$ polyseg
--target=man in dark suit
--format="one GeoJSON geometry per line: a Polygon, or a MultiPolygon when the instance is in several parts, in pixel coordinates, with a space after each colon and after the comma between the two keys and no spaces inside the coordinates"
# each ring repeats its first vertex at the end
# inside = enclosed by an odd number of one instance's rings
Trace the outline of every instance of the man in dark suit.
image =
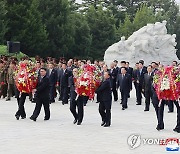
{"type": "Polygon", "coordinates": [[[133,75],[133,68],[129,66],[129,62],[126,62],[126,66],[127,72],[131,77],[132,79],[133,75]]]}
{"type": "Polygon", "coordinates": [[[145,96],[145,110],[143,111],[149,111],[150,101],[152,99],[152,95],[151,84],[152,86],[153,76],[152,67],[150,64],[147,68],[147,73],[145,74],[144,75],[143,87],[142,91],[144,92],[145,96]]]}
{"type": "Polygon", "coordinates": [[[60,86],[61,96],[60,96],[62,99],[62,104],[65,105],[63,104],[68,104],[68,97],[69,91],[68,82],[70,75],[71,77],[71,73],[67,68],[67,67],[66,63],[63,63],[62,66],[62,70],[58,73],[61,73],[57,76],[59,76],[58,82],[60,86]]]}
{"type": "Polygon", "coordinates": [[[141,61],[139,61],[139,65],[138,70],[135,71],[134,77],[134,81],[136,85],[136,89],[137,95],[136,93],[137,99],[137,104],[135,105],[141,105],[142,103],[142,89],[144,78],[144,74],[147,73],[147,69],[148,68],[144,67],[144,63],[141,61]]]}
{"type": "Polygon", "coordinates": [[[104,80],[101,84],[96,91],[97,95],[99,95],[98,97],[100,102],[99,105],[99,112],[101,116],[102,120],[102,122],[101,126],[108,127],[111,125],[111,110],[112,100],[111,85],[110,76],[109,72],[104,72],[104,80]]]}
{"type": "Polygon", "coordinates": [[[132,80],[130,75],[126,73],[128,72],[127,71],[125,67],[121,67],[121,75],[120,73],[117,77],[117,88],[120,88],[121,95],[122,101],[122,110],[124,110],[128,108],[127,103],[129,93],[132,89],[132,80]]]}
{"type": "Polygon", "coordinates": [[[157,118],[158,124],[156,128],[158,131],[163,130],[164,128],[164,119],[163,121],[164,113],[164,107],[166,103],[166,102],[167,101],[163,100],[160,102],[158,99],[157,95],[153,86],[151,86],[152,94],[153,94],[152,97],[152,103],[155,109],[156,114],[157,118]]]}
{"type": "Polygon", "coordinates": [[[180,105],[178,101],[174,101],[175,106],[176,104],[177,110],[177,124],[175,128],[172,130],[178,133],[180,133],[180,105]]]}
{"type": "Polygon", "coordinates": [[[114,66],[117,72],[119,72],[118,62],[119,61],[115,60],[113,62],[115,66],[114,66]]]}
{"type": "Polygon", "coordinates": [[[55,94],[56,90],[57,76],[57,71],[58,70],[54,69],[54,64],[53,63],[49,63],[49,68],[47,72],[47,76],[49,77],[49,81],[50,89],[49,94],[50,98],[49,96],[50,100],[49,98],[50,103],[54,103],[55,101],[55,94]]]}
{"type": "Polygon", "coordinates": [[[18,121],[21,116],[21,119],[25,119],[26,118],[26,114],[24,106],[26,98],[26,96],[30,95],[27,93],[20,93],[17,89],[16,94],[18,105],[18,110],[15,115],[15,116],[18,121]]]}
{"type": "Polygon", "coordinates": [[[70,94],[70,110],[74,117],[74,119],[73,123],[79,125],[81,124],[83,119],[84,111],[83,103],[79,101],[76,100],[77,94],[75,91],[75,85],[74,80],[76,80],[78,74],[78,70],[79,69],[75,68],[73,70],[73,76],[70,76],[69,78],[70,94]],[[78,112],[76,112],[76,107],[78,108],[78,112]]]}
{"type": "MultiPolygon", "coordinates": [[[[127,72],[131,77],[131,81],[133,77],[133,68],[129,66],[129,62],[126,62],[126,66],[127,72]]],[[[130,98],[130,94],[129,92],[128,98],[130,98]]]]}
{"type": "Polygon", "coordinates": [[[31,117],[30,118],[31,120],[36,121],[36,120],[40,113],[42,105],[43,105],[45,113],[44,121],[45,120],[49,120],[50,118],[49,100],[49,79],[46,75],[46,70],[45,68],[41,68],[40,71],[40,76],[38,80],[38,84],[37,85],[36,90],[32,91],[35,93],[35,99],[36,105],[33,113],[31,117]]]}
{"type": "Polygon", "coordinates": [[[114,101],[117,101],[118,99],[118,93],[116,87],[116,83],[118,72],[114,65],[114,63],[111,63],[111,67],[110,65],[111,69],[108,71],[110,71],[110,75],[112,90],[114,98],[114,101]]]}

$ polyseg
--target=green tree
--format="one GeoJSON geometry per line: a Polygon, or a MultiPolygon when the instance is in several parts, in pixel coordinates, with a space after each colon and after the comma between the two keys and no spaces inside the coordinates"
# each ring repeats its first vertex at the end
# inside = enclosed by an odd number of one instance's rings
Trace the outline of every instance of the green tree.
{"type": "Polygon", "coordinates": [[[132,30],[136,31],[146,25],[148,24],[146,23],[153,23],[157,20],[155,20],[155,16],[152,9],[148,8],[146,5],[142,5],[138,11],[136,12],[135,17],[133,21],[133,27],[134,29],[132,30]]]}
{"type": "Polygon", "coordinates": [[[51,55],[49,56],[56,56],[54,57],[60,56],[64,56],[68,57],[72,48],[74,44],[74,37],[73,39],[74,33],[74,28],[71,22],[70,11],[70,6],[68,0],[40,0],[40,4],[39,8],[43,15],[43,22],[46,26],[46,28],[48,33],[49,47],[50,52],[51,50],[51,55]]]}
{"type": "Polygon", "coordinates": [[[118,32],[119,38],[118,38],[120,41],[120,37],[125,36],[126,40],[133,32],[133,28],[134,30],[132,22],[131,23],[130,18],[128,14],[127,13],[123,24],[120,24],[120,28],[119,26],[118,32]]]}
{"type": "Polygon", "coordinates": [[[7,31],[7,22],[6,15],[7,11],[5,7],[5,1],[1,0],[3,1],[0,1],[0,44],[4,44],[5,40],[4,38],[5,34],[7,31]]]}
{"type": "Polygon", "coordinates": [[[92,37],[92,42],[89,54],[88,55],[88,56],[94,58],[98,58],[96,57],[103,59],[104,53],[108,46],[109,47],[115,40],[115,20],[114,18],[108,10],[103,10],[103,8],[102,7],[98,7],[96,10],[94,6],[91,6],[87,12],[86,16],[90,29],[90,30],[92,37]]]}
{"type": "Polygon", "coordinates": [[[38,10],[38,6],[39,4],[37,0],[33,0],[23,1],[25,0],[16,1],[8,0],[7,6],[8,10],[7,16],[10,21],[8,25],[9,29],[6,35],[7,39],[7,40],[16,41],[20,41],[21,43],[21,51],[26,54],[30,56],[34,56],[37,54],[41,56],[45,56],[48,54],[45,51],[47,43],[47,34],[45,28],[45,27],[42,23],[41,14],[38,10]]]}
{"type": "Polygon", "coordinates": [[[73,47],[72,50],[72,55],[70,56],[85,58],[87,58],[87,54],[89,53],[92,40],[92,37],[90,33],[90,29],[85,17],[82,14],[78,13],[74,13],[72,16],[73,24],[75,29],[75,33],[74,38],[75,42],[73,47]]]}

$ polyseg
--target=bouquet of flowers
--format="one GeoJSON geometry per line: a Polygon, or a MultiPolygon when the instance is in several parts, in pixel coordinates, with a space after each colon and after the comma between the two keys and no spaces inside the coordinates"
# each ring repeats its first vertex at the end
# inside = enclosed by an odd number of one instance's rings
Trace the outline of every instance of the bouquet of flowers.
{"type": "Polygon", "coordinates": [[[26,60],[22,61],[21,61],[18,66],[15,73],[15,81],[17,88],[20,92],[27,93],[31,93],[34,88],[35,90],[36,84],[37,86],[38,76],[35,65],[33,62],[26,60]]]}
{"type": "Polygon", "coordinates": [[[98,87],[100,84],[102,80],[102,75],[99,68],[97,66],[93,65],[86,65],[82,68],[84,69],[79,70],[78,78],[75,79],[75,87],[76,93],[80,96],[88,96],[90,100],[94,98],[95,91],[98,87]]]}
{"type": "Polygon", "coordinates": [[[153,78],[153,84],[159,100],[178,100],[180,95],[180,70],[178,68],[170,66],[166,67],[165,67],[155,72],[155,74],[153,78]]]}

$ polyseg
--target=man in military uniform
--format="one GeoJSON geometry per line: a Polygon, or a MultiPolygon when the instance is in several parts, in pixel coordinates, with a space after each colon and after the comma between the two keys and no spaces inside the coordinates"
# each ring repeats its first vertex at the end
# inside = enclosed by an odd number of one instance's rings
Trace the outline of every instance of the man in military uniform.
{"type": "Polygon", "coordinates": [[[11,61],[7,72],[7,85],[8,83],[7,97],[6,101],[9,101],[10,100],[13,95],[14,97],[15,91],[15,87],[14,76],[15,64],[16,66],[15,62],[12,61],[12,63],[11,61]]]}
{"type": "Polygon", "coordinates": [[[3,98],[5,98],[7,94],[6,81],[6,71],[5,66],[3,61],[1,59],[0,64],[0,99],[3,95],[3,98]]]}

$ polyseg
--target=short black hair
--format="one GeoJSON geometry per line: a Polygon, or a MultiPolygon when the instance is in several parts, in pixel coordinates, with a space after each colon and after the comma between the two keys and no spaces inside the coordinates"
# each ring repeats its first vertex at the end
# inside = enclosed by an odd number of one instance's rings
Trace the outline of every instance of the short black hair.
{"type": "Polygon", "coordinates": [[[42,70],[47,71],[47,69],[43,67],[39,69],[42,70]]]}
{"type": "Polygon", "coordinates": [[[127,68],[125,67],[121,67],[122,70],[124,68],[127,72],[127,68]]]}
{"type": "Polygon", "coordinates": [[[152,65],[149,65],[147,66],[152,68],[152,65]]]}
{"type": "Polygon", "coordinates": [[[118,61],[116,60],[113,61],[116,63],[118,63],[118,61]]]}
{"type": "Polygon", "coordinates": [[[177,63],[176,64],[177,66],[178,62],[174,60],[173,62],[177,63]]]}
{"type": "Polygon", "coordinates": [[[142,63],[140,64],[144,65],[144,60],[140,60],[139,63],[142,63]]]}
{"type": "Polygon", "coordinates": [[[126,61],[122,61],[120,62],[126,64],[126,61]]]}

